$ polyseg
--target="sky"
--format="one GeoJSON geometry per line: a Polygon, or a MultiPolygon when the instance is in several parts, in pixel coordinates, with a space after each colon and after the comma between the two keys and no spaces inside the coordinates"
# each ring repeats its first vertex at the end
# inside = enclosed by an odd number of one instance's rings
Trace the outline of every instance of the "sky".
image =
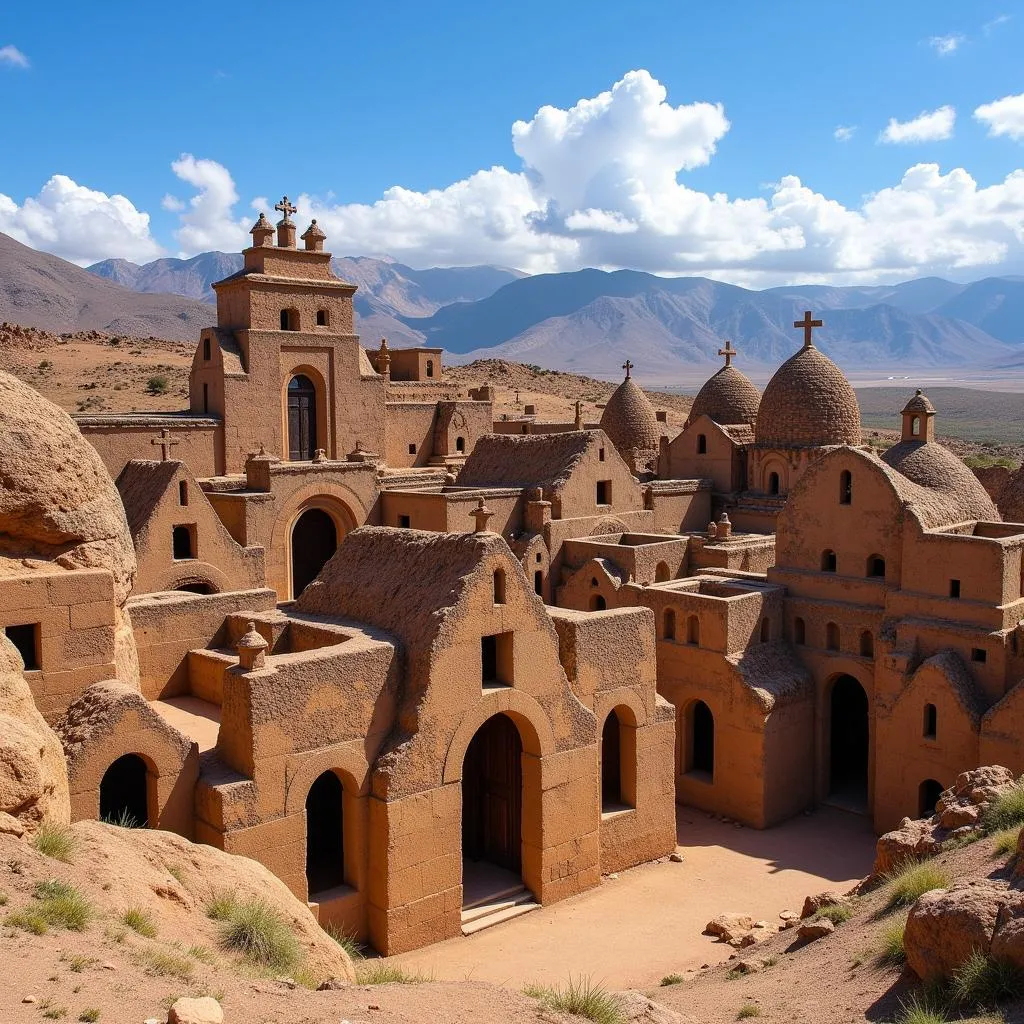
{"type": "Polygon", "coordinates": [[[1024,8],[1023,0],[718,0],[712,3],[588,0],[358,4],[337,3],[154,4],[53,2],[0,5],[0,100],[8,121],[0,148],[0,231],[81,265],[116,256],[137,262],[243,248],[256,215],[287,193],[299,207],[300,230],[315,216],[336,255],[385,255],[416,267],[492,263],[535,273],[624,267],[664,274],[700,274],[754,287],[800,282],[880,284],[933,274],[960,281],[1024,272],[1024,8]]]}

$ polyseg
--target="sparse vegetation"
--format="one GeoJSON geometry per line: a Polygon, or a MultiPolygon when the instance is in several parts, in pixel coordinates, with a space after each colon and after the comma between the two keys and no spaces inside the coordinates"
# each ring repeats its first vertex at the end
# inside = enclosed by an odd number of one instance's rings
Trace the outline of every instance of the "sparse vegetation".
{"type": "Polygon", "coordinates": [[[660,986],[665,987],[681,983],[685,980],[683,976],[679,974],[674,973],[661,978],[660,986]]]}
{"type": "Polygon", "coordinates": [[[253,964],[279,972],[285,972],[295,967],[300,959],[299,947],[288,925],[281,915],[268,904],[260,900],[239,902],[232,899],[229,905],[218,909],[227,916],[214,918],[222,921],[220,940],[225,948],[235,951],[253,964]]]}
{"type": "Polygon", "coordinates": [[[169,379],[164,374],[155,374],[148,379],[146,389],[149,394],[154,395],[163,395],[167,393],[170,387],[169,379]]]}
{"type": "Polygon", "coordinates": [[[986,833],[991,833],[1000,831],[1024,824],[1024,783],[1019,783],[1013,787],[1002,793],[986,808],[981,817],[981,824],[986,833]]]}
{"type": "Polygon", "coordinates": [[[51,927],[80,931],[84,930],[93,915],[93,910],[84,896],[72,886],[60,881],[47,881],[36,884],[33,896],[38,902],[6,916],[4,923],[39,935],[43,934],[51,927]]]}
{"type": "Polygon", "coordinates": [[[133,907],[124,911],[120,916],[121,922],[139,934],[147,938],[155,938],[157,930],[151,916],[141,908],[133,907]]]}
{"type": "Polygon", "coordinates": [[[105,823],[119,827],[132,829],[141,827],[142,823],[137,820],[127,809],[123,809],[116,814],[104,816],[101,820],[105,823]]]}
{"type": "Polygon", "coordinates": [[[593,983],[589,977],[581,977],[575,980],[571,976],[565,986],[548,986],[530,985],[523,990],[525,994],[536,999],[547,1009],[585,1018],[599,1024],[625,1024],[625,1018],[619,1001],[599,984],[593,983]]]}
{"type": "Polygon", "coordinates": [[[886,883],[890,889],[886,910],[909,906],[926,892],[937,889],[946,888],[950,885],[950,879],[947,873],[941,866],[930,862],[922,863],[912,862],[898,869],[886,878],[886,883]]]}
{"type": "Polygon", "coordinates": [[[953,975],[949,987],[949,999],[959,1008],[966,1010],[980,1010],[994,1008],[998,1003],[1021,996],[1024,992],[1024,977],[1019,968],[1008,962],[995,959],[975,950],[953,975]]]}
{"type": "Polygon", "coordinates": [[[757,1004],[751,1003],[747,1003],[741,1007],[737,1014],[737,1020],[761,1017],[761,1009],[757,1004]]]}
{"type": "Polygon", "coordinates": [[[343,948],[353,962],[365,959],[365,953],[363,947],[354,937],[349,935],[339,926],[333,922],[329,922],[323,929],[338,945],[343,948]]]}
{"type": "Polygon", "coordinates": [[[212,952],[205,947],[200,945],[192,945],[187,949],[187,954],[198,961],[211,965],[215,962],[215,958],[212,952]]]}
{"type": "Polygon", "coordinates": [[[910,1000],[903,1004],[897,1019],[897,1024],[946,1024],[947,1018],[941,1008],[935,1004],[925,996],[915,993],[910,1000]]]}
{"type": "Polygon", "coordinates": [[[74,851],[74,838],[69,829],[63,826],[44,823],[40,827],[31,843],[40,854],[65,862],[70,862],[74,851]]]}
{"type": "Polygon", "coordinates": [[[1003,856],[1010,856],[1016,853],[1018,838],[1021,830],[1019,826],[1015,826],[1010,828],[1002,829],[995,833],[993,837],[994,841],[993,855],[998,857],[1003,856]]]}
{"type": "Polygon", "coordinates": [[[207,907],[207,916],[213,920],[220,921],[228,920],[237,908],[237,902],[233,894],[226,892],[222,892],[215,895],[207,907]]]}
{"type": "Polygon", "coordinates": [[[837,925],[844,923],[850,919],[853,915],[853,908],[847,904],[834,904],[820,908],[814,916],[814,920],[819,920],[826,919],[837,925]]]}
{"type": "Polygon", "coordinates": [[[418,972],[411,972],[396,964],[392,964],[376,959],[361,959],[355,964],[356,982],[361,985],[394,984],[419,984],[429,979],[418,972]]]}
{"type": "Polygon", "coordinates": [[[101,1016],[101,1012],[99,1008],[88,1008],[81,1012],[78,1019],[85,1024],[94,1024],[94,1022],[99,1021],[101,1016]]]}
{"type": "Polygon", "coordinates": [[[184,885],[184,872],[180,865],[167,865],[166,868],[168,872],[180,885],[184,885]]]}
{"type": "Polygon", "coordinates": [[[901,966],[905,963],[904,934],[906,923],[906,917],[889,921],[879,934],[878,941],[878,960],[883,964],[889,966],[901,966]]]}
{"type": "Polygon", "coordinates": [[[96,962],[94,958],[76,954],[67,958],[68,965],[70,970],[75,973],[81,973],[86,967],[90,966],[96,962]]]}
{"type": "Polygon", "coordinates": [[[170,949],[158,948],[146,948],[138,952],[135,958],[144,968],[146,974],[151,976],[174,977],[184,981],[190,980],[193,974],[194,968],[193,962],[184,956],[170,949]]]}

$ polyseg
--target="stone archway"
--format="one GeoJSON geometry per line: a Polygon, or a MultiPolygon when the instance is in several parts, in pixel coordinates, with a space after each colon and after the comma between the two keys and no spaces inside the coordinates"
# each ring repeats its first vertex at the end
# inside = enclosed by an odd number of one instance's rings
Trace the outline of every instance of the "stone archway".
{"type": "Polygon", "coordinates": [[[940,782],[934,779],[926,779],[920,783],[918,794],[918,817],[929,817],[936,811],[936,804],[944,788],[940,782]]]}
{"type": "Polygon", "coordinates": [[[315,506],[307,509],[297,518],[291,532],[291,597],[296,598],[314,580],[328,560],[333,556],[338,546],[338,529],[333,517],[324,509],[315,506]]]}
{"type": "Polygon", "coordinates": [[[127,753],[116,759],[105,772],[100,783],[100,820],[125,827],[142,828],[149,827],[151,818],[149,791],[149,770],[146,762],[139,754],[127,753]]]}
{"type": "Polygon", "coordinates": [[[319,775],[310,788],[305,801],[306,823],[306,875],[310,895],[327,891],[345,883],[343,788],[341,781],[335,771],[329,770],[319,775]]]}
{"type": "Polygon", "coordinates": [[[863,686],[855,677],[841,673],[832,683],[829,700],[829,737],[830,743],[829,766],[829,800],[849,809],[866,813],[868,808],[869,742],[869,701],[863,686]]]}

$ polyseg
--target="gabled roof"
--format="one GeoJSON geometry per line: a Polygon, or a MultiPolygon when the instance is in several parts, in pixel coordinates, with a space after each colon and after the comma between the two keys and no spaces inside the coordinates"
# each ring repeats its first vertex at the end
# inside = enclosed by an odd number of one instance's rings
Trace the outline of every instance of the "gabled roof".
{"type": "Polygon", "coordinates": [[[488,434],[479,438],[457,478],[458,486],[485,487],[520,487],[537,486],[556,489],[564,483],[588,450],[605,439],[603,431],[572,431],[547,434],[488,434]]]}
{"type": "Polygon", "coordinates": [[[134,541],[150,518],[182,463],[178,461],[129,460],[116,480],[116,486],[121,496],[131,536],[134,541]]]}

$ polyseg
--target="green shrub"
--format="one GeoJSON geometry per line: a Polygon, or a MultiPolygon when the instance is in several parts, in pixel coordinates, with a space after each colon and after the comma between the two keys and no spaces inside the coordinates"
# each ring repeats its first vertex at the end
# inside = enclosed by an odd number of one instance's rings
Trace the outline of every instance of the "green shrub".
{"type": "Polygon", "coordinates": [[[223,892],[215,895],[207,907],[207,916],[212,919],[218,921],[224,921],[229,919],[237,908],[237,902],[233,894],[227,892],[223,892]]]}
{"type": "Polygon", "coordinates": [[[944,869],[933,863],[919,863],[911,862],[886,877],[890,890],[886,909],[890,910],[899,907],[910,906],[922,895],[926,892],[937,889],[947,888],[950,883],[949,876],[944,869]]]}
{"type": "Polygon", "coordinates": [[[948,1019],[940,1006],[936,1004],[925,996],[914,994],[908,1002],[901,1004],[901,1010],[897,1018],[897,1024],[946,1024],[948,1019]]]}
{"type": "Polygon", "coordinates": [[[995,833],[993,837],[994,841],[993,852],[993,856],[1010,856],[1016,853],[1018,839],[1021,830],[1019,826],[1013,826],[1013,827],[1002,829],[995,833]]]}
{"type": "Polygon", "coordinates": [[[251,963],[282,973],[294,968],[300,960],[300,950],[289,926],[282,916],[268,904],[259,899],[234,904],[226,919],[222,921],[220,940],[225,947],[240,954],[251,963]]]}
{"type": "Polygon", "coordinates": [[[759,1017],[761,1016],[761,1010],[758,1005],[751,1003],[747,1003],[741,1007],[737,1014],[737,1020],[759,1017]]]}
{"type": "Polygon", "coordinates": [[[949,986],[949,997],[957,1006],[967,1010],[992,1008],[1000,1002],[1024,995],[1024,976],[1016,966],[1005,961],[997,960],[975,950],[953,974],[949,986]]]}
{"type": "Polygon", "coordinates": [[[981,817],[981,824],[984,830],[989,833],[999,831],[1013,827],[1024,825],[1024,784],[1019,783],[1001,794],[986,808],[981,817]]]}
{"type": "Polygon", "coordinates": [[[140,908],[133,907],[124,911],[120,916],[121,922],[141,935],[148,938],[154,938],[158,932],[150,915],[140,908]]]}
{"type": "Polygon", "coordinates": [[[187,950],[187,954],[194,959],[212,966],[215,962],[215,958],[211,951],[205,947],[200,945],[192,945],[187,950]]]}
{"type": "Polygon", "coordinates": [[[853,915],[853,908],[845,904],[834,904],[820,908],[814,916],[814,920],[819,920],[826,919],[837,925],[844,923],[850,919],[853,915]]]}
{"type": "Polygon", "coordinates": [[[583,1017],[598,1024],[625,1024],[626,1019],[618,999],[599,985],[593,983],[589,977],[581,977],[574,981],[571,976],[565,986],[545,986],[531,985],[524,989],[525,994],[536,999],[546,1008],[554,1011],[583,1017]]]}
{"type": "Polygon", "coordinates": [[[162,374],[157,374],[150,377],[147,382],[147,390],[150,394],[157,395],[162,395],[167,393],[170,387],[170,383],[167,377],[162,374]]]}
{"type": "Polygon", "coordinates": [[[93,916],[92,907],[81,892],[67,883],[55,880],[36,883],[34,897],[40,901],[38,911],[48,925],[75,931],[83,931],[93,916]]]}
{"type": "Polygon", "coordinates": [[[362,945],[352,936],[347,934],[340,926],[333,922],[328,922],[323,929],[338,945],[342,947],[353,961],[365,959],[365,953],[362,945]]]}
{"type": "Polygon", "coordinates": [[[82,1011],[79,1016],[78,1020],[84,1024],[93,1024],[101,1018],[101,1012],[99,1008],[90,1008],[82,1011]]]}
{"type": "Polygon", "coordinates": [[[426,977],[421,974],[408,971],[398,965],[375,959],[364,959],[355,964],[356,982],[361,985],[394,984],[417,984],[426,981],[426,977]]]}
{"type": "Polygon", "coordinates": [[[45,934],[48,930],[48,923],[38,908],[28,907],[21,910],[10,913],[4,919],[6,925],[24,930],[33,934],[40,935],[45,934]]]}
{"type": "Polygon", "coordinates": [[[664,987],[682,983],[685,979],[682,975],[674,973],[661,978],[660,986],[664,987]]]}
{"type": "Polygon", "coordinates": [[[905,962],[904,933],[907,919],[903,917],[889,921],[879,934],[877,952],[879,961],[883,964],[890,966],[902,966],[905,962]]]}
{"type": "Polygon", "coordinates": [[[191,960],[172,950],[160,948],[148,948],[135,955],[136,961],[142,964],[146,974],[151,976],[168,977],[174,977],[184,981],[190,980],[193,974],[194,966],[191,960]]]}
{"type": "Polygon", "coordinates": [[[75,841],[68,827],[44,823],[40,827],[33,839],[32,844],[38,852],[46,856],[65,862],[70,862],[74,851],[75,841]]]}
{"type": "Polygon", "coordinates": [[[123,828],[134,829],[143,827],[143,823],[134,817],[126,808],[122,808],[120,811],[112,815],[108,814],[101,819],[104,823],[123,828]]]}

